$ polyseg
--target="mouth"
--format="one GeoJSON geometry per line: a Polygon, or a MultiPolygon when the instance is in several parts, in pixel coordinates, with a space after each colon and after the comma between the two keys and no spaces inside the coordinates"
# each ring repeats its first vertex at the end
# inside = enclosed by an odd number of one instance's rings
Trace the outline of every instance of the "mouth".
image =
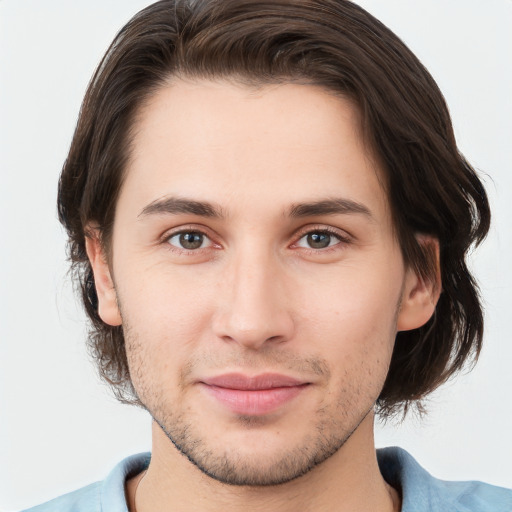
{"type": "Polygon", "coordinates": [[[204,379],[199,382],[205,391],[224,407],[236,414],[250,416],[256,416],[268,414],[274,412],[283,407],[303,392],[311,384],[285,375],[269,373],[253,376],[249,376],[238,373],[232,373],[204,379]]]}

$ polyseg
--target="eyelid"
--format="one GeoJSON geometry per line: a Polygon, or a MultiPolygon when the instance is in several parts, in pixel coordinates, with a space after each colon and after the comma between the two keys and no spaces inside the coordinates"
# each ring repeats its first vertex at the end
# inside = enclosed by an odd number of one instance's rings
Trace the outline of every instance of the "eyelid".
{"type": "Polygon", "coordinates": [[[352,243],[353,237],[346,231],[332,226],[321,224],[317,224],[313,225],[308,225],[303,227],[294,234],[293,239],[294,240],[290,247],[294,249],[299,249],[304,252],[308,252],[312,254],[323,254],[341,249],[348,244],[352,243]],[[299,241],[310,233],[326,233],[335,237],[339,240],[339,243],[323,248],[314,249],[314,248],[302,247],[298,245],[299,241]]]}
{"type": "Polygon", "coordinates": [[[303,237],[308,234],[316,232],[327,233],[333,235],[337,237],[342,241],[349,242],[353,240],[353,236],[346,231],[332,226],[321,224],[314,224],[312,225],[308,225],[301,228],[294,234],[294,239],[297,240],[303,237]]]}
{"type": "MultiPolygon", "coordinates": [[[[166,244],[171,250],[181,251],[185,253],[198,253],[204,249],[217,248],[222,248],[222,246],[216,239],[217,237],[214,232],[206,226],[199,224],[185,224],[166,230],[159,238],[157,243],[166,244]],[[172,245],[168,242],[171,237],[188,232],[195,232],[200,233],[210,240],[211,244],[207,247],[192,250],[182,249],[172,245]]],[[[314,249],[300,248],[303,250],[309,250],[313,252],[326,252],[335,248],[341,244],[350,244],[353,240],[353,236],[346,231],[329,225],[321,224],[311,224],[302,227],[296,231],[292,238],[293,240],[289,247],[295,247],[299,240],[310,233],[316,232],[327,233],[334,236],[339,239],[340,243],[333,246],[322,249],[314,249]]]]}
{"type": "Polygon", "coordinates": [[[203,233],[196,231],[186,231],[184,232],[179,232],[172,234],[166,239],[167,243],[178,249],[187,251],[189,250],[195,252],[212,246],[213,244],[212,240],[208,236],[203,233]],[[193,249],[188,249],[175,244],[171,242],[173,239],[181,237],[184,234],[192,234],[190,233],[201,235],[202,239],[201,247],[193,249]]]}
{"type": "Polygon", "coordinates": [[[163,241],[174,235],[186,232],[198,232],[203,234],[211,239],[211,230],[205,226],[200,224],[186,224],[182,225],[167,229],[158,238],[163,241]]]}
{"type": "Polygon", "coordinates": [[[220,244],[215,240],[215,236],[210,229],[202,225],[194,224],[190,224],[188,225],[181,225],[167,230],[158,238],[158,243],[166,244],[174,250],[190,253],[197,253],[204,249],[208,249],[212,247],[220,248],[220,244]],[[176,247],[169,243],[170,238],[183,233],[190,233],[192,232],[199,233],[205,236],[211,243],[208,247],[203,247],[198,249],[190,250],[183,248],[176,247]]]}

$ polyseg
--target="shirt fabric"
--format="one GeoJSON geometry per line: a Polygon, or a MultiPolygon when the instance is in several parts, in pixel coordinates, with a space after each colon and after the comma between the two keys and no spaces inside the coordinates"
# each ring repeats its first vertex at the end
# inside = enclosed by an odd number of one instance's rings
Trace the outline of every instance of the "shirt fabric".
{"type": "MultiPolygon", "coordinates": [[[[391,447],[377,450],[377,454],[380,470],[385,480],[402,494],[402,512],[512,512],[512,490],[494,486],[476,481],[455,482],[436,479],[420,466],[410,454],[401,448],[391,447]]],[[[150,453],[143,453],[126,458],[118,464],[104,481],[95,483],[25,511],[26,512],[128,512],[125,495],[125,481],[146,469],[150,461],[150,453]]]]}

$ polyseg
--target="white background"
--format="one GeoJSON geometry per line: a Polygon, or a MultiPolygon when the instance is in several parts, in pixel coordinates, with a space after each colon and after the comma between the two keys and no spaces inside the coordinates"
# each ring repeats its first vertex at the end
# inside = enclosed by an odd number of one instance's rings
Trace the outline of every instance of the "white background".
{"type": "MultiPolygon", "coordinates": [[[[60,169],[65,158],[87,82],[109,42],[129,17],[149,2],[141,0],[87,0],[0,0],[0,429],[0,510],[17,510],[105,477],[111,467],[126,455],[150,449],[150,420],[145,412],[116,403],[99,381],[84,349],[85,325],[67,278],[63,232],[56,219],[56,185],[60,169]]],[[[399,444],[409,450],[434,475],[449,479],[480,479],[512,488],[512,346],[509,323],[512,316],[512,73],[512,4],[511,0],[360,0],[361,4],[401,36],[432,72],[450,104],[459,146],[472,163],[490,176],[484,178],[493,205],[494,221],[490,237],[471,259],[486,303],[486,343],[478,367],[469,375],[461,376],[431,397],[429,416],[422,421],[411,417],[401,426],[377,427],[377,445],[399,444]]]]}

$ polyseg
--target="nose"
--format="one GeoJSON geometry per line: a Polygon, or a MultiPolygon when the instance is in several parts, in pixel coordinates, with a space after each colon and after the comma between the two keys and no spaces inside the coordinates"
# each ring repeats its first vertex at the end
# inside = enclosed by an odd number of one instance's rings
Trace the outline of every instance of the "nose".
{"type": "Polygon", "coordinates": [[[216,312],[213,323],[214,334],[225,341],[235,343],[252,350],[258,350],[270,344],[281,343],[293,338],[294,324],[283,270],[271,254],[245,253],[237,256],[227,265],[218,291],[216,312]]]}

